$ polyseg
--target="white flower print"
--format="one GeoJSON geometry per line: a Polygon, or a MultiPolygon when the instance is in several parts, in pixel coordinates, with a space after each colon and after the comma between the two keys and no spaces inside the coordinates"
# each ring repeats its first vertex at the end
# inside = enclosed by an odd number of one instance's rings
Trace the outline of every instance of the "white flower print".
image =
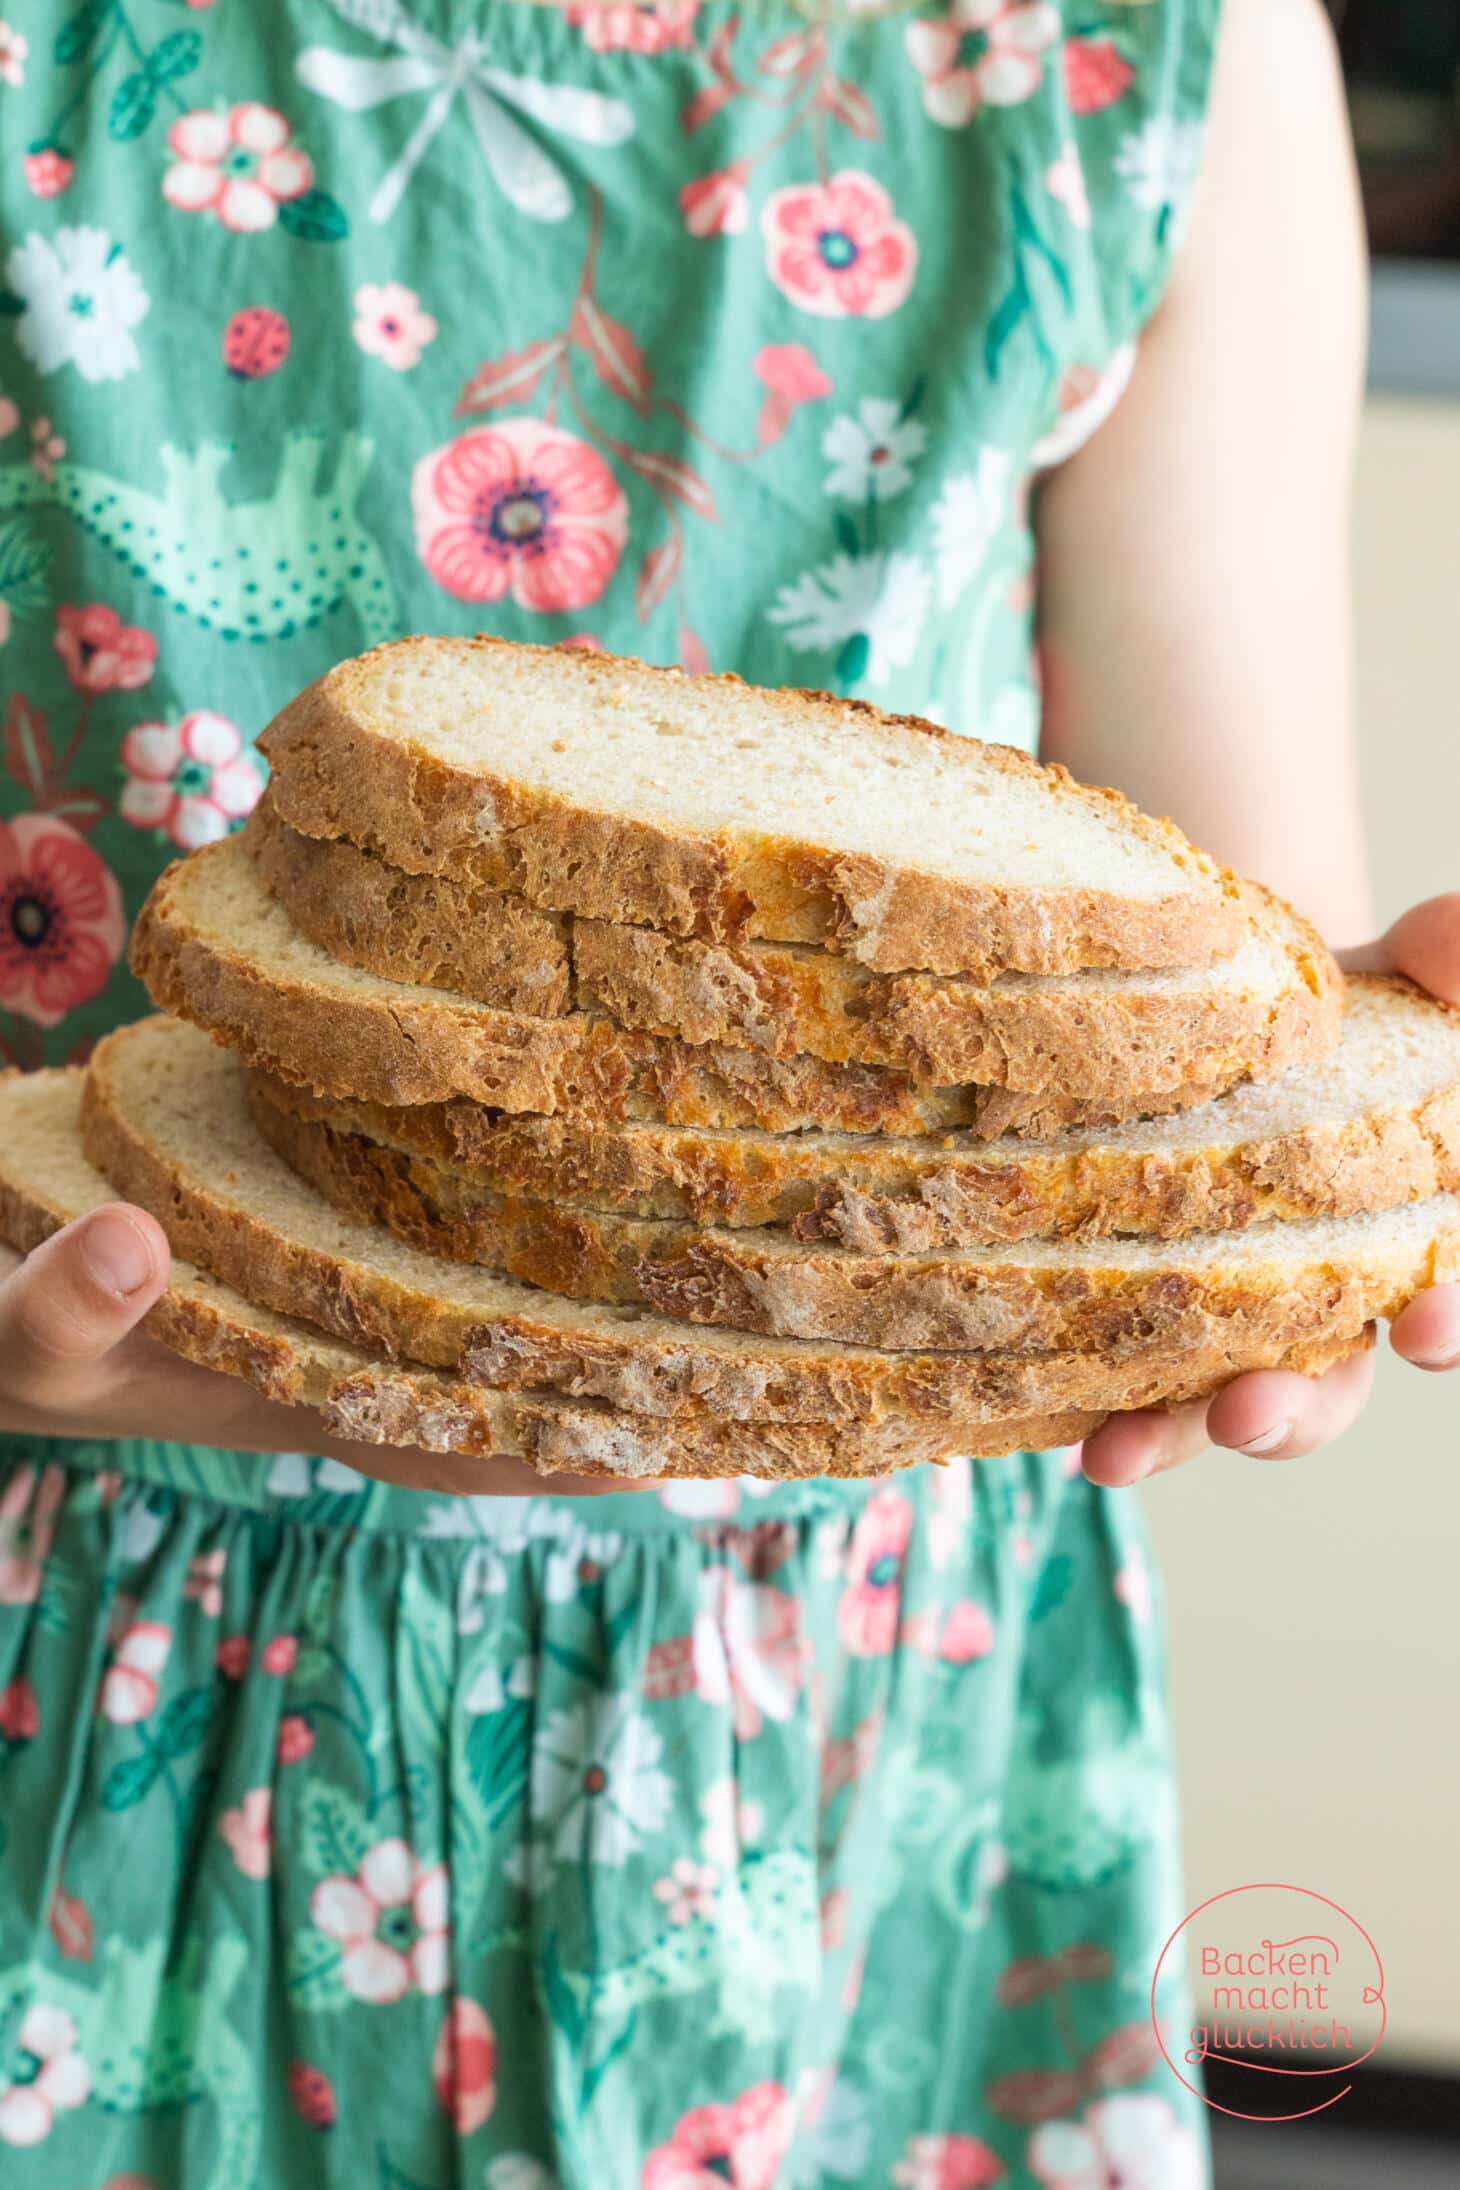
{"type": "Polygon", "coordinates": [[[932,512],[932,526],[938,583],[939,604],[944,610],[953,604],[977,575],[1005,520],[1013,469],[1011,453],[988,444],[980,449],[974,470],[949,475],[932,512]]]}
{"type": "Polygon", "coordinates": [[[1041,711],[1038,695],[1030,685],[1014,682],[1003,687],[994,700],[979,733],[990,742],[1012,746],[1032,754],[1036,752],[1041,724],[1041,711]]]}
{"type": "Polygon", "coordinates": [[[28,2058],[26,2075],[0,2087],[0,2142],[22,2149],[42,2142],[54,2127],[56,2113],[81,2107],[90,2094],[90,2075],[76,2046],[77,2030],[70,2016],[58,2008],[38,2003],[28,2009],[16,2035],[17,2052],[28,2058]]]}
{"type": "Polygon", "coordinates": [[[786,2162],[787,2181],[792,2190],[817,2190],[828,2178],[855,2183],[865,2182],[872,2131],[869,2110],[864,2097],[846,2080],[834,2080],[835,2071],[828,2069],[804,2077],[799,2131],[786,2162]]]}
{"type": "Polygon", "coordinates": [[[141,358],[130,330],[148,313],[150,300],[141,280],[122,250],[103,229],[84,227],[58,229],[53,241],[33,232],[9,254],[5,276],[24,307],[15,324],[16,339],[24,355],[45,375],[69,363],[90,383],[120,379],[138,368],[141,358]]]}
{"type": "Polygon", "coordinates": [[[865,398],[854,415],[845,414],[832,421],[822,437],[822,453],[834,467],[825,480],[826,494],[861,503],[873,498],[882,502],[895,497],[912,482],[912,466],[926,445],[926,431],[917,421],[904,418],[900,404],[886,398],[865,398]]]}
{"type": "Polygon", "coordinates": [[[683,1927],[697,1917],[712,1920],[720,1875],[717,1865],[696,1863],[692,1858],[682,1857],[675,1860],[669,1873],[654,1882],[653,1889],[654,1897],[663,1904],[670,1924],[683,1927]]]}
{"type": "Polygon", "coordinates": [[[1068,141],[1046,171],[1045,182],[1050,195],[1063,205],[1074,226],[1082,231],[1091,227],[1092,214],[1085,175],[1077,147],[1068,141]]]}
{"type": "Polygon", "coordinates": [[[1150,117],[1138,130],[1126,134],[1116,154],[1114,170],[1125,181],[1132,201],[1145,211],[1158,212],[1166,205],[1184,206],[1195,186],[1200,166],[1204,127],[1200,120],[1183,120],[1166,113],[1150,117]]]}
{"type": "Polygon", "coordinates": [[[534,1743],[531,1770],[533,1808],[550,1824],[555,1852],[560,1860],[572,1860],[584,1854],[594,1861],[621,1867],[649,1834],[664,1826],[671,1809],[673,1786],[660,1764],[664,1742],[649,1720],[623,1695],[599,1695],[552,1713],[534,1743]]]}
{"type": "Polygon", "coordinates": [[[895,669],[908,666],[914,656],[930,602],[933,583],[916,558],[901,551],[889,553],[840,554],[780,591],[769,615],[771,622],[786,626],[788,642],[796,650],[830,649],[842,651],[848,681],[857,681],[856,657],[847,653],[852,642],[863,641],[868,679],[876,687],[885,684],[895,669]]]}
{"type": "Polygon", "coordinates": [[[1030,2171],[1046,2190],[1148,2190],[1200,2190],[1206,2174],[1197,2140],[1178,2120],[1170,2104],[1157,2094],[1125,2093],[1089,2106],[1081,2124],[1058,2122],[1042,2125],[1031,2139],[1027,2154],[1030,2171]]]}
{"type": "Polygon", "coordinates": [[[765,1720],[784,1722],[792,1716],[804,1676],[808,1648],[799,1630],[798,1600],[768,1584],[737,1579],[724,1567],[710,1567],[701,1572],[692,1642],[696,1690],[707,1702],[729,1708],[737,1737],[746,1741],[759,1733],[765,1720]]]}
{"type": "Polygon", "coordinates": [[[505,2154],[488,2163],[483,2181],[485,2190],[559,2190],[558,2181],[536,2160],[525,2154],[505,2154]]]}
{"type": "Polygon", "coordinates": [[[163,830],[177,848],[187,852],[224,837],[252,811],[263,790],[261,767],[244,750],[243,736],[234,722],[212,709],[191,710],[176,725],[155,721],[135,725],[122,741],[121,760],[127,778],[118,803],[119,814],[135,827],[163,830]]]}
{"type": "Polygon", "coordinates": [[[739,1863],[742,1849],[758,1843],[764,1822],[763,1811],[758,1803],[740,1798],[735,1781],[727,1776],[712,1783],[701,1798],[700,1809],[704,1822],[700,1835],[701,1852],[722,1876],[734,1873],[739,1863]]]}
{"type": "Polygon", "coordinates": [[[917,18],[905,28],[906,52],[922,82],[923,104],[930,119],[948,129],[965,127],[983,105],[1009,107],[1026,101],[1038,90],[1043,78],[1043,54],[1061,38],[1061,14],[1052,0],[955,0],[942,18],[917,18]]]}
{"type": "Polygon", "coordinates": [[[341,1946],[340,1979],[352,1997],[368,2004],[387,2004],[401,1999],[414,1987],[424,1994],[440,1994],[449,1981],[449,1881],[444,1864],[423,1865],[403,1839],[387,1838],[369,1850],[354,1877],[336,1873],[322,1880],[311,1897],[310,1914],[318,1930],[341,1946]]]}
{"type": "Polygon", "coordinates": [[[29,42],[23,34],[13,28],[7,21],[0,19],[0,80],[14,88],[22,87],[24,80],[24,65],[29,53],[29,42]]]}
{"type": "Polygon", "coordinates": [[[315,179],[310,157],[290,140],[290,123],[276,110],[257,102],[241,102],[224,113],[202,108],[181,115],[168,130],[168,144],[175,157],[163,179],[162,192],[169,204],[182,211],[211,213],[226,230],[256,234],[272,227],[279,217],[279,206],[306,194],[315,179]]]}

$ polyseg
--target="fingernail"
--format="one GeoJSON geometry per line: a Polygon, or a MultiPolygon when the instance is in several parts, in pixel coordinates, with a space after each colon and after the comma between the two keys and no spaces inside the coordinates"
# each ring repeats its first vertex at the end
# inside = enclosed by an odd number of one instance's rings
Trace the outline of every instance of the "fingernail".
{"type": "Polygon", "coordinates": [[[153,1259],[147,1244],[135,1226],[126,1218],[113,1213],[103,1213],[84,1229],[81,1244],[83,1257],[92,1276],[102,1287],[122,1297],[129,1296],[146,1284],[153,1274],[153,1259]]]}
{"type": "Polygon", "coordinates": [[[1292,1433],[1293,1425],[1290,1420],[1282,1420],[1257,1436],[1240,1444],[1237,1449],[1249,1456],[1263,1457],[1273,1454],[1286,1442],[1292,1433]]]}
{"type": "Polygon", "coordinates": [[[1443,1371],[1451,1370],[1460,1365],[1460,1351],[1453,1350],[1416,1353],[1409,1357],[1412,1365],[1426,1370],[1443,1371]]]}

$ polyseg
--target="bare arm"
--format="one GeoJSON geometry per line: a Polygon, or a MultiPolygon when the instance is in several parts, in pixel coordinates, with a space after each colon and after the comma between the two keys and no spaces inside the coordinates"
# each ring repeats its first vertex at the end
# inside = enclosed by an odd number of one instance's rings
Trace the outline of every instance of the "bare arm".
{"type": "Polygon", "coordinates": [[[1202,180],[1168,294],[1146,335],[1131,386],[1109,423],[1042,488],[1038,508],[1046,701],[1044,752],[1087,780],[1116,783],[1146,808],[1170,814],[1207,849],[1293,900],[1339,946],[1372,933],[1354,741],[1349,560],[1350,482],[1362,387],[1366,299],[1361,218],[1336,53],[1317,0],[1226,0],[1202,180]]]}

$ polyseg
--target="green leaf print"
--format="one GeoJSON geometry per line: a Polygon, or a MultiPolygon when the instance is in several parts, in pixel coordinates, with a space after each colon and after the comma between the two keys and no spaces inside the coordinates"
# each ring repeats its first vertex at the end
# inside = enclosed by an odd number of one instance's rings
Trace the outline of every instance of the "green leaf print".
{"type": "Polygon", "coordinates": [[[86,54],[111,12],[111,0],[83,0],[83,4],[57,32],[53,49],[55,61],[60,65],[68,65],[80,59],[86,54]]]}
{"type": "Polygon", "coordinates": [[[157,88],[146,69],[125,76],[118,85],[112,99],[108,117],[108,130],[114,141],[131,141],[142,135],[153,120],[156,111],[157,88]]]}
{"type": "Polygon", "coordinates": [[[164,37],[152,51],[147,60],[147,72],[155,86],[161,86],[192,72],[197,68],[201,56],[202,40],[198,32],[180,29],[164,37]]]}
{"type": "Polygon", "coordinates": [[[308,1787],[300,1803],[299,1818],[302,1851],[310,1867],[323,1875],[355,1872],[371,1845],[371,1837],[363,1810],[352,1798],[339,1789],[317,1781],[308,1787]]]}
{"type": "Polygon", "coordinates": [[[349,233],[349,222],[344,210],[332,196],[313,188],[294,199],[284,201],[279,207],[279,225],[298,239],[317,242],[335,242],[343,240],[349,233]]]}
{"type": "Polygon", "coordinates": [[[378,2190],[431,2190],[431,2186],[421,2183],[418,2179],[404,2172],[391,2160],[383,2145],[377,2147],[378,2181],[378,2190]]]}
{"type": "Polygon", "coordinates": [[[1030,1603],[1029,1614],[1031,1620],[1041,1619],[1056,1609],[1068,1594],[1073,1577],[1073,1562],[1067,1554],[1059,1554],[1049,1559],[1042,1569],[1030,1603]]]}
{"type": "Polygon", "coordinates": [[[154,1752],[148,1751],[122,1761],[108,1773],[102,1787],[102,1804],[107,1811],[116,1812],[129,1808],[144,1799],[162,1772],[162,1759],[154,1752]]]}
{"type": "Polygon", "coordinates": [[[290,1943],[286,1959],[286,1988],[291,1999],[301,2005],[315,2009],[337,2008],[347,2004],[350,1996],[340,1976],[340,1950],[338,1944],[312,1929],[297,1933],[290,1943]]]}
{"type": "Polygon", "coordinates": [[[0,524],[0,597],[15,616],[38,611],[46,606],[49,596],[46,574],[50,563],[50,548],[30,535],[25,519],[14,517],[0,524]]]}
{"type": "Polygon", "coordinates": [[[859,683],[865,675],[870,655],[870,642],[867,633],[858,632],[852,634],[843,644],[836,658],[835,675],[843,686],[859,683]]]}
{"type": "Polygon", "coordinates": [[[155,1735],[155,1747],[160,1756],[170,1759],[184,1755],[201,1742],[211,1716],[213,1693],[211,1686],[204,1685],[184,1692],[171,1701],[159,1719],[155,1735]]]}
{"type": "Polygon", "coordinates": [[[527,1732],[532,1710],[525,1699],[514,1699],[497,1711],[473,1719],[467,1736],[465,1751],[468,1773],[482,1804],[490,1831],[497,1831],[519,1803],[527,1775],[527,1732]]]}

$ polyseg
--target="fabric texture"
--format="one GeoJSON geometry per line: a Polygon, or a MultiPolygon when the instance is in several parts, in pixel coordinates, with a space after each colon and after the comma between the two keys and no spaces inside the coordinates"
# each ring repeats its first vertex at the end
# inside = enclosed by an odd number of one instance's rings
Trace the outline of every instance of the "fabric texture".
{"type": "MultiPolygon", "coordinates": [[[[7,2185],[202,2190],[339,2182],[385,2190],[689,2190],[856,2184],[1201,2190],[1206,2164],[1194,2105],[1158,2057],[1147,2000],[1154,1959],[1180,1912],[1159,1642],[1138,1511],[1045,1454],[855,1486],[708,1486],[604,1500],[443,1501],[378,1487],[322,1460],[0,1439],[0,2170],[7,2185]]],[[[860,695],[1032,748],[1038,735],[1031,493],[1118,402],[1168,275],[1199,155],[1217,0],[958,0],[946,11],[680,1],[559,9],[487,0],[79,0],[0,27],[0,1061],[60,1063],[146,1004],[121,961],[127,923],[165,859],[238,827],[263,783],[253,740],[278,706],[335,659],[412,628],[568,641],[860,695]]]]}

